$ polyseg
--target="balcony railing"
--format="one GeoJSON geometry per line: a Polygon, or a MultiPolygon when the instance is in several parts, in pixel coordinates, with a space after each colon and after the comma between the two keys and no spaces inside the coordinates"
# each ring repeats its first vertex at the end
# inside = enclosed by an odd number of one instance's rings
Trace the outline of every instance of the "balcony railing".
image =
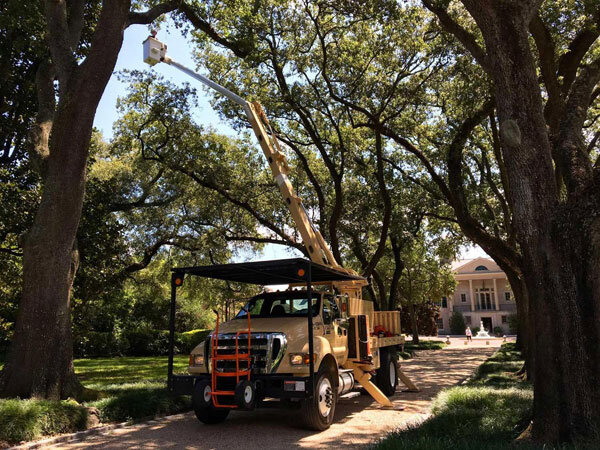
{"type": "Polygon", "coordinates": [[[469,305],[454,305],[454,311],[463,312],[470,312],[471,310],[471,306],[469,305]]]}
{"type": "MultiPolygon", "coordinates": [[[[475,311],[499,311],[516,312],[516,304],[513,303],[509,304],[499,304],[499,309],[497,310],[494,303],[488,309],[487,305],[475,305],[475,311]]],[[[453,310],[459,312],[472,312],[471,305],[454,305],[453,310]]]]}

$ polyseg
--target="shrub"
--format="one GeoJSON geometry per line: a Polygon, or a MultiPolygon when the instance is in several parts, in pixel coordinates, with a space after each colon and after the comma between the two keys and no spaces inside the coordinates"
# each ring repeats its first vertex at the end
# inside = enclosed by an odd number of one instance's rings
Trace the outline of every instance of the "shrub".
{"type": "Polygon", "coordinates": [[[190,353],[196,346],[204,341],[208,336],[211,330],[201,329],[197,329],[182,333],[176,333],[176,346],[179,353],[190,353]]]}
{"type": "Polygon", "coordinates": [[[479,334],[480,328],[481,327],[474,327],[471,329],[472,331],[473,336],[476,336],[478,332],[479,334]]]}
{"type": "MultiPolygon", "coordinates": [[[[414,305],[414,310],[417,317],[417,326],[419,335],[424,336],[437,336],[438,332],[437,321],[440,316],[440,307],[432,302],[427,302],[425,303],[414,305]]],[[[402,333],[407,334],[412,334],[413,332],[409,308],[404,308],[402,312],[406,315],[402,317],[401,326],[402,333]]]]}
{"type": "Polygon", "coordinates": [[[176,413],[189,410],[191,406],[190,396],[172,396],[165,388],[164,383],[147,383],[143,382],[109,386],[105,387],[111,394],[111,396],[89,404],[99,409],[100,419],[103,423],[110,422],[120,422],[176,413]]]}
{"type": "Polygon", "coordinates": [[[502,336],[504,333],[504,331],[502,327],[501,326],[497,326],[495,327],[494,327],[493,331],[496,336],[502,336]]]}
{"type": "MultiPolygon", "coordinates": [[[[75,336],[74,341],[74,354],[76,358],[123,356],[160,356],[168,354],[169,344],[169,330],[157,330],[144,326],[133,329],[127,330],[117,335],[111,332],[99,332],[91,331],[75,336]]],[[[175,353],[190,353],[194,347],[205,340],[211,330],[198,329],[182,333],[175,333],[175,353]]]]}
{"type": "Polygon", "coordinates": [[[148,327],[142,326],[135,329],[123,331],[124,337],[127,343],[126,355],[133,356],[145,356],[164,355],[168,354],[169,344],[169,332],[166,330],[155,330],[148,327]]]}
{"type": "Polygon", "coordinates": [[[28,400],[14,399],[2,399],[0,403],[0,440],[9,443],[17,443],[21,441],[30,441],[48,435],[73,432],[85,429],[87,424],[87,409],[73,401],[53,401],[32,399],[28,400]]]}
{"type": "Polygon", "coordinates": [[[450,318],[450,324],[449,322],[451,334],[456,335],[461,335],[465,333],[466,326],[464,318],[462,314],[458,311],[454,311],[450,318]]]}
{"type": "Polygon", "coordinates": [[[79,358],[84,357],[91,357],[112,356],[123,355],[126,350],[126,343],[122,337],[117,337],[113,332],[102,332],[90,331],[83,334],[79,334],[74,337],[74,355],[79,358]]]}
{"type": "Polygon", "coordinates": [[[510,314],[507,319],[508,323],[509,331],[510,334],[517,334],[518,332],[518,318],[517,314],[510,314]]]}

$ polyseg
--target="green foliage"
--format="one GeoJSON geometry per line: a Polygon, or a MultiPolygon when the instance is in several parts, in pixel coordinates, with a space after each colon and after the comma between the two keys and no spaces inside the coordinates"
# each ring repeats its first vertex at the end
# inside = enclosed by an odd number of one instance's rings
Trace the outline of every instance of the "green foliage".
{"type": "MultiPolygon", "coordinates": [[[[441,298],[454,290],[456,283],[447,261],[451,259],[454,249],[449,240],[430,236],[423,233],[415,236],[406,246],[402,254],[402,259],[405,266],[399,285],[402,305],[417,305],[437,303],[441,298]]],[[[430,306],[429,322],[435,322],[435,315],[437,311],[430,306]]],[[[409,320],[404,320],[406,325],[409,320]]]]}
{"type": "Polygon", "coordinates": [[[116,385],[105,386],[104,392],[109,396],[98,401],[90,402],[89,406],[98,408],[101,422],[119,422],[151,418],[159,415],[172,414],[189,410],[192,406],[190,397],[183,396],[175,397],[166,390],[164,383],[139,382],[116,385]]]}
{"type": "Polygon", "coordinates": [[[30,441],[44,436],[78,431],[86,428],[88,414],[86,408],[73,401],[50,401],[34,399],[27,400],[13,399],[0,399],[0,444],[4,443],[13,444],[23,441],[30,441]]]}
{"type": "Polygon", "coordinates": [[[413,311],[417,315],[417,320],[418,335],[429,336],[437,336],[438,334],[437,320],[440,312],[439,304],[432,302],[425,302],[411,307],[405,307],[402,311],[402,319],[401,323],[402,333],[409,334],[413,334],[411,315],[413,311]]]}
{"type": "Polygon", "coordinates": [[[443,341],[430,340],[420,340],[419,344],[415,344],[410,341],[404,344],[404,352],[399,352],[399,356],[403,359],[409,359],[414,357],[417,351],[442,350],[446,345],[443,341]]]}
{"type": "Polygon", "coordinates": [[[412,352],[426,350],[439,350],[443,349],[446,345],[443,341],[433,340],[420,340],[419,344],[413,344],[415,343],[408,342],[404,344],[404,350],[408,352],[412,352]]]}
{"type": "Polygon", "coordinates": [[[196,346],[200,344],[206,340],[211,330],[192,330],[176,335],[177,343],[177,347],[180,353],[189,354],[196,346]]]}
{"type": "Polygon", "coordinates": [[[466,325],[464,317],[461,312],[457,311],[453,311],[453,312],[450,318],[449,325],[451,334],[456,335],[463,335],[466,329],[466,325]]]}
{"type": "MultiPolygon", "coordinates": [[[[74,356],[79,357],[128,356],[154,356],[167,355],[169,348],[169,330],[157,330],[143,326],[134,328],[127,329],[117,334],[110,332],[97,332],[91,331],[74,336],[74,356]]],[[[189,354],[194,347],[206,339],[211,330],[205,329],[199,329],[181,333],[175,332],[175,353],[189,354]]]]}
{"type": "Polygon", "coordinates": [[[504,329],[500,326],[495,326],[493,330],[494,335],[498,336],[502,336],[504,333],[504,329]]]}
{"type": "Polygon", "coordinates": [[[516,334],[518,333],[519,323],[517,314],[510,314],[507,319],[509,328],[509,333],[512,334],[516,334]]]}

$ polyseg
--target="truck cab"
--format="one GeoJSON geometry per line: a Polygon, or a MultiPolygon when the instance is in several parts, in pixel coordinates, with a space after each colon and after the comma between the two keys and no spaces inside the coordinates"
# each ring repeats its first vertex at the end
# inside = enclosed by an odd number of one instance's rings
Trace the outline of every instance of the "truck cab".
{"type": "MultiPolygon", "coordinates": [[[[246,320],[249,311],[252,325],[251,342],[251,369],[254,374],[308,375],[308,332],[307,328],[308,294],[306,290],[287,290],[275,292],[264,292],[250,299],[233,319],[220,325],[218,339],[219,351],[225,352],[234,350],[237,339],[240,351],[247,351],[247,335],[242,335],[236,339],[236,334],[247,328],[246,320]]],[[[312,291],[312,303],[314,351],[315,367],[318,367],[326,356],[333,357],[337,366],[344,366],[348,356],[348,312],[347,298],[328,292],[312,291]]],[[[193,349],[188,370],[190,374],[209,373],[212,368],[210,357],[214,331],[206,341],[193,349]]],[[[215,369],[219,370],[226,369],[229,362],[220,360],[215,369]]]]}

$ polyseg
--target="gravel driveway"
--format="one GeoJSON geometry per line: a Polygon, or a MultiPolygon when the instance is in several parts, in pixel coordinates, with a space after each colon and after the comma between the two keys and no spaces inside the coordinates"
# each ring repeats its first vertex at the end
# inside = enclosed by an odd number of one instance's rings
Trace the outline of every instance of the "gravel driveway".
{"type": "Polygon", "coordinates": [[[363,446],[381,437],[384,433],[411,423],[420,421],[427,416],[431,400],[441,389],[457,384],[468,376],[500,345],[500,341],[492,341],[489,346],[483,342],[466,346],[458,339],[442,350],[425,352],[410,360],[402,362],[402,369],[422,390],[418,393],[399,392],[392,398],[395,409],[382,408],[366,394],[353,398],[340,400],[335,413],[335,423],[325,432],[308,431],[298,427],[298,418],[293,411],[274,409],[263,409],[248,413],[233,411],[224,423],[212,426],[206,426],[197,421],[192,412],[163,418],[151,424],[144,424],[123,428],[90,438],[84,441],[58,445],[52,448],[85,448],[120,449],[126,448],[165,449],[258,449],[325,448],[348,446],[363,446]]]}

